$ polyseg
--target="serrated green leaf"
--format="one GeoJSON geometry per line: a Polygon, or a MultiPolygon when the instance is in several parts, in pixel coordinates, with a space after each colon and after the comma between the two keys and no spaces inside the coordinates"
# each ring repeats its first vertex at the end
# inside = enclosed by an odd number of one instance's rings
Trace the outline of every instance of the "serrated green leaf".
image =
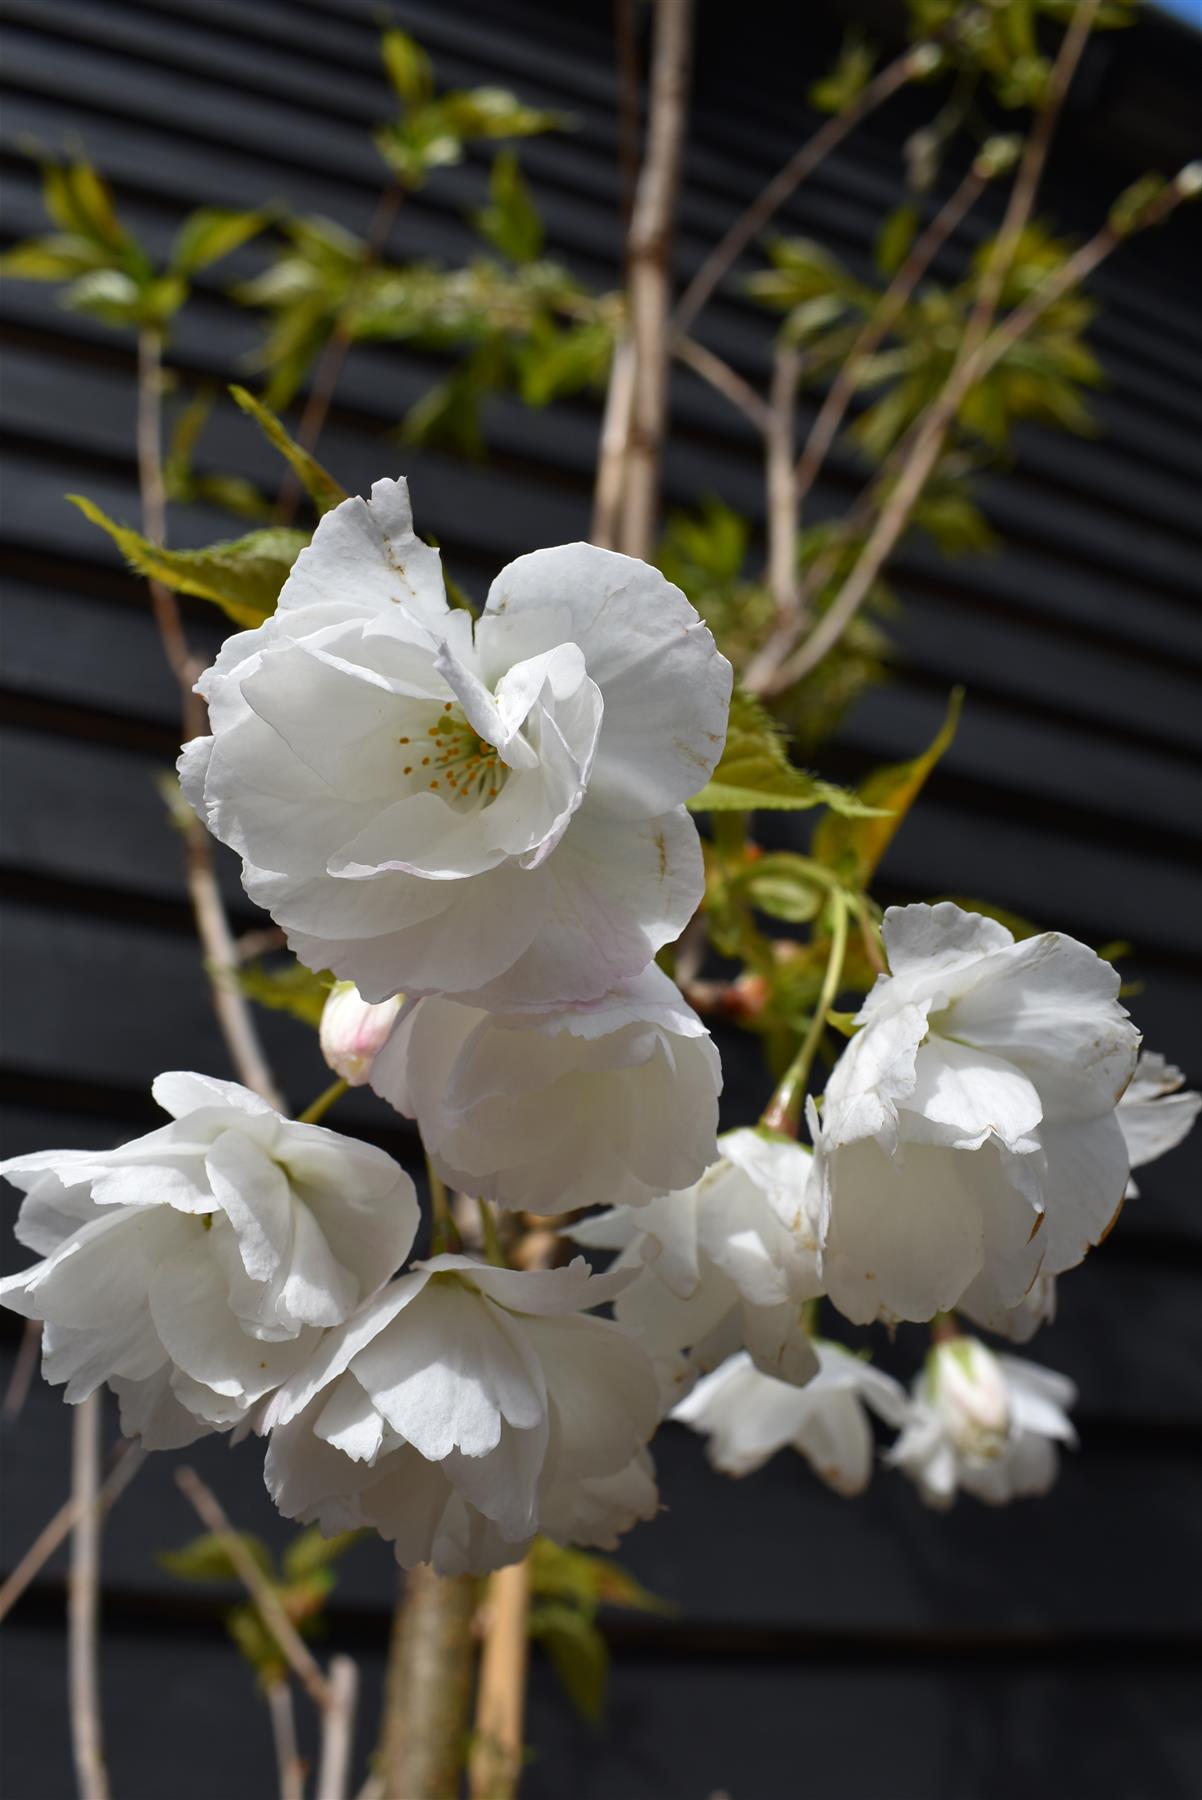
{"type": "Polygon", "coordinates": [[[480,233],[510,262],[518,266],[536,261],[541,253],[545,235],[541,219],[514,152],[506,150],[494,160],[489,182],[490,204],[476,215],[473,222],[480,233]]]}
{"type": "Polygon", "coordinates": [[[347,498],[346,490],[312,455],[293,439],[282,423],[270,409],[241,386],[235,384],[230,387],[231,395],[239,407],[255,420],[266,437],[292,468],[320,516],[347,498]]]}
{"type": "MultiPolygon", "coordinates": [[[[194,1539],[179,1549],[158,1552],[155,1559],[161,1567],[181,1580],[196,1583],[239,1581],[238,1573],[221,1538],[215,1534],[205,1534],[194,1539]]],[[[266,1545],[252,1533],[238,1532],[237,1536],[262,1573],[270,1579],[274,1573],[274,1561],[266,1545]]]]}
{"type": "Polygon", "coordinates": [[[829,890],[813,878],[805,858],[788,852],[766,854],[750,864],[733,885],[756,909],[770,917],[789,923],[805,923],[816,917],[829,890]]]}
{"type": "Polygon", "coordinates": [[[320,1027],[323,1009],[334,982],[334,976],[327,971],[315,973],[297,961],[277,967],[268,967],[259,961],[253,960],[240,965],[235,972],[238,987],[250,999],[267,1009],[287,1012],[316,1028],[320,1027]]]}
{"type": "Polygon", "coordinates": [[[178,231],[169,260],[169,268],[178,275],[189,276],[230,254],[262,231],[271,216],[266,210],[244,211],[216,208],[200,208],[186,217],[178,231]]]}
{"type": "Polygon", "coordinates": [[[350,1530],[327,1537],[323,1535],[319,1527],[314,1526],[300,1533],[283,1552],[282,1565],[284,1576],[289,1583],[304,1582],[317,1573],[326,1570],[357,1543],[373,1535],[369,1529],[350,1530]]]}
{"type": "Polygon", "coordinates": [[[725,748],[709,783],[687,803],[691,812],[774,810],[803,810],[823,805],[852,818],[871,816],[878,810],[862,798],[795,767],[789,760],[782,729],[754,698],[737,688],[732,697],[725,748]]]}
{"type": "Polygon", "coordinates": [[[213,601],[242,628],[253,629],[274,611],[279,593],[298,554],[309,542],[309,534],[298,530],[267,529],[199,550],[173,551],[158,547],[131,528],[114,523],[86,496],[68,495],[90,521],[110,535],[135,571],[176,591],[213,601]]]}
{"type": "Polygon", "coordinates": [[[391,27],[382,32],[380,50],[387,75],[398,97],[406,108],[422,105],[432,97],[434,85],[431,60],[423,48],[407,33],[396,27],[391,27]]]}
{"type": "Polygon", "coordinates": [[[530,1635],[545,1648],[557,1677],[576,1710],[589,1724],[600,1724],[604,1712],[609,1663],[607,1646],[594,1621],[578,1608],[566,1602],[544,1601],[532,1607],[529,1620],[530,1635]]]}
{"type": "Polygon", "coordinates": [[[874,818],[849,818],[828,814],[816,827],[811,845],[812,857],[837,873],[850,886],[866,890],[887,848],[938,761],[953,741],[959,720],[964,694],[963,688],[955,688],[951,694],[944,723],[928,748],[914,759],[876,770],[862,783],[859,791],[863,799],[882,811],[874,818]]]}

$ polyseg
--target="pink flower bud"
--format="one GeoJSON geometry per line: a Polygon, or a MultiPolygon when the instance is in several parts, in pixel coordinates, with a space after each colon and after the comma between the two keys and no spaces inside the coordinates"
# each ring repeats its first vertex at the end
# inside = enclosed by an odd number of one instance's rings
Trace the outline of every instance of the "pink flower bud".
{"type": "Polygon", "coordinates": [[[364,1085],[369,1079],[374,1059],[387,1040],[403,1002],[401,994],[381,1004],[371,1004],[363,1000],[353,982],[343,981],[334,985],[324,1006],[320,1028],[320,1047],[328,1066],[352,1086],[364,1085]]]}

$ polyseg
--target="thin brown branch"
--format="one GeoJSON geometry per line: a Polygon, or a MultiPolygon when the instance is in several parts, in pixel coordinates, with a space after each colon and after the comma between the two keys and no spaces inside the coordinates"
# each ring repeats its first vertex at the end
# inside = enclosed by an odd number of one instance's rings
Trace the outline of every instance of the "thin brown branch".
{"type": "Polygon", "coordinates": [[[768,553],[767,575],[768,585],[780,618],[792,617],[796,610],[797,576],[797,507],[793,472],[794,454],[794,421],[797,390],[801,373],[801,357],[796,345],[778,337],[774,355],[768,426],[765,436],[768,553]]]}
{"type": "Polygon", "coordinates": [[[628,253],[630,317],[636,364],[631,427],[626,449],[620,531],[622,549],[628,554],[646,559],[651,553],[659,516],[661,462],[668,407],[669,311],[671,300],[670,253],[687,115],[693,9],[692,0],[656,0],[647,140],[627,245],[628,253]]]}
{"type": "Polygon", "coordinates": [[[331,1657],[328,1674],[331,1703],[322,1715],[321,1743],[316,1788],[316,1800],[343,1800],[348,1795],[359,1684],[358,1667],[352,1659],[344,1655],[331,1657]]]}
{"type": "Polygon", "coordinates": [[[290,1684],[285,1677],[269,1683],[266,1694],[279,1778],[280,1800],[303,1800],[305,1765],[298,1748],[294,1708],[290,1684]]]}
{"type": "Polygon", "coordinates": [[[5,1390],[3,1404],[0,1413],[5,1424],[11,1426],[18,1421],[23,1410],[37,1366],[42,1339],[42,1321],[38,1319],[25,1319],[19,1347],[5,1390]]]}
{"type": "Polygon", "coordinates": [[[104,1757],[99,1678],[100,1535],[99,1476],[102,1417],[102,1391],[96,1391],[74,1408],[72,1424],[72,1499],[74,1514],[68,1593],[68,1683],[71,1738],[77,1785],[81,1800],[108,1800],[109,1786],[104,1757]]]}
{"type": "Polygon", "coordinates": [[[640,74],[634,0],[614,0],[614,17],[618,110],[618,151],[623,237],[624,243],[628,239],[633,213],[640,161],[639,104],[640,74]]]}
{"type": "Polygon", "coordinates": [[[471,1800],[511,1800],[517,1791],[523,1759],[524,1719],[529,1637],[528,1624],[531,1573],[528,1559],[498,1570],[489,1578],[483,1610],[484,1628],[472,1753],[469,1766],[469,1789],[471,1800]]]}
{"type": "MultiPolygon", "coordinates": [[[[80,1502],[73,1496],[68,1498],[49,1521],[0,1587],[0,1622],[4,1619],[39,1572],[69,1535],[81,1511],[80,1502]]],[[[140,1445],[120,1439],[117,1446],[118,1458],[97,1494],[95,1508],[101,1518],[106,1516],[139,1469],[147,1454],[140,1445]]]]}
{"type": "Polygon", "coordinates": [[[190,1467],[184,1466],[175,1471],[176,1483],[209,1531],[218,1539],[256,1609],[265,1628],[316,1705],[324,1711],[331,1703],[330,1685],[287,1613],[279,1597],[265,1576],[240,1535],[234,1530],[217,1497],[190,1467]]]}
{"type": "Polygon", "coordinates": [[[857,611],[907,525],[943,447],[948,428],[969,389],[988,374],[998,361],[1037,324],[1048,310],[1077,287],[1132,233],[1161,223],[1182,203],[1197,196],[1202,180],[1197,164],[1188,166],[1121,232],[1109,221],[1054,272],[980,344],[972,357],[956,366],[941,393],[920,422],[910,450],[853,570],[832,604],[794,656],[778,667],[771,681],[759,687],[761,693],[777,692],[805,676],[833,647],[857,611]]]}
{"type": "Polygon", "coordinates": [[[474,1658],[471,1627],[476,1605],[476,1581],[469,1576],[439,1578],[427,1565],[410,1570],[394,1617],[378,1774],[378,1792],[389,1799],[453,1800],[458,1794],[463,1761],[474,1658]]]}
{"type": "MultiPolygon", "coordinates": [[[[239,958],[214,871],[211,837],[199,820],[190,820],[185,830],[188,889],[207,968],[215,1013],[238,1079],[278,1109],[285,1109],[259,1040],[249,1003],[237,985],[235,974],[239,958]]],[[[161,456],[162,336],[149,327],[140,333],[138,343],[137,459],[144,535],[155,544],[165,542],[166,502],[161,456]]],[[[180,684],[183,742],[205,732],[207,722],[204,701],[193,689],[204,665],[190,650],[176,598],[161,582],[149,581],[153,612],[168,663],[180,684]]]]}
{"type": "Polygon", "coordinates": [[[939,52],[933,44],[925,43],[911,47],[880,71],[846,110],[828,119],[782,168],[727,231],[696,272],[677,305],[672,322],[677,331],[686,332],[732,265],[788,198],[858,124],[908,82],[935,67],[939,52]]]}
{"type": "Polygon", "coordinates": [[[635,371],[634,345],[628,337],[621,337],[616,344],[611,364],[599,443],[590,541],[603,548],[615,548],[618,541],[626,454],[633,406],[635,371]]]}
{"type": "Polygon", "coordinates": [[[721,358],[696,340],[678,334],[672,341],[672,352],[676,359],[691,369],[742,412],[761,435],[766,434],[770,427],[771,409],[753,387],[721,358]]]}
{"type": "MultiPolygon", "coordinates": [[[[297,430],[297,442],[306,450],[313,452],[323,430],[352,340],[344,308],[321,352],[297,430]]],[[[356,282],[378,262],[406,192],[399,182],[393,181],[380,193],[369,229],[363,262],[356,276],[356,282]]],[[[283,479],[275,507],[275,523],[282,525],[290,524],[300,496],[300,487],[296,472],[290,468],[283,479]]]]}

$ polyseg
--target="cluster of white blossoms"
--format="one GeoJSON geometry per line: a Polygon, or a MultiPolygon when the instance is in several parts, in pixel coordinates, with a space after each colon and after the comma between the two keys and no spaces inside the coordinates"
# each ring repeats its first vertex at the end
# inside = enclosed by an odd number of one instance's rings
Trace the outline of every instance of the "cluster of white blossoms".
{"type": "Polygon", "coordinates": [[[668,1413],[706,1436],[715,1466],[742,1475],[790,1445],[840,1494],[863,1490],[874,1462],[871,1413],[900,1431],[889,1457],[939,1506],[962,1487],[991,1502],[1046,1488],[1053,1476],[1072,1385],[963,1336],[952,1311],[1019,1341],[1054,1313],[1056,1280],[1104,1236],[1130,1188],[1130,1169],[1184,1136],[1200,1105],[1160,1058],[1143,1058],[1112,969],[1085,946],[1052,932],[1017,943],[1001,925],[947,903],[889,910],[882,926],[887,962],[809,1119],[813,1150],[763,1126],[717,1135],[721,1066],[706,1029],[653,958],[691,919],[704,890],[700,839],[683,803],[708,781],[724,744],[732,671],[686,598],[648,565],[582,544],[535,552],[500,573],[479,619],[448,605],[437,553],[414,535],[405,482],[387,480],[324,516],[264,625],[230,638],[201,682],[213,729],[180,757],[184,792],[211,832],[241,855],[246,892],[271,913],[302,962],[337,976],[320,1025],[330,1066],[415,1121],[435,1176],[482,1205],[542,1216],[604,1209],[564,1227],[579,1243],[616,1253],[612,1267],[508,1268],[455,1253],[410,1260],[420,1219],[413,1183],[384,1152],[280,1113],[244,1088],[191,1073],[160,1076],[153,1091],[173,1122],[113,1152],[43,1152],[1,1166],[24,1194],[17,1236],[43,1259],[0,1284],[0,1302],[44,1324],[44,1373],[77,1402],[107,1382],[119,1398],[123,1430],[164,1449],[216,1430],[267,1434],[266,1481],[282,1513],[335,1531],[367,1524],[394,1543],[401,1564],[481,1572],[521,1558],[536,1535],[605,1547],[659,1504],[647,1442],[668,1413]],[[935,1346],[911,1393],[817,1329],[822,1303],[858,1324],[937,1320],[935,1346]]]}

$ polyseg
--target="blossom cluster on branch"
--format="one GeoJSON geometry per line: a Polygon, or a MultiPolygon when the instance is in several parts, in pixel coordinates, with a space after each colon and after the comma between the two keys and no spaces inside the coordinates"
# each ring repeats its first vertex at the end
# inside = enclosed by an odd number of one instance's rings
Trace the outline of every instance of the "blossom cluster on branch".
{"type": "MultiPolygon", "coordinates": [[[[322,1013],[321,1045],[332,1068],[417,1122],[433,1177],[481,1203],[489,1260],[462,1253],[448,1206],[435,1213],[433,1254],[411,1261],[421,1215],[412,1181],[382,1150],[280,1112],[247,1088],[194,1073],[161,1075],[153,1091],[173,1122],[114,1151],[36,1153],[3,1166],[25,1195],[17,1236],[43,1259],[0,1285],[2,1303],[44,1323],[44,1373],[75,1403],[108,1382],[127,1433],[169,1449],[212,1431],[267,1434],[266,1480],[280,1511],[333,1532],[369,1525],[394,1544],[402,1565],[485,1571],[524,1557],[536,1536],[605,1547],[658,1506],[647,1444],[667,1414],[705,1434],[716,1466],[742,1475],[790,1444],[840,1493],[859,1492],[873,1467],[872,1413],[899,1432],[889,1457],[938,1506],[961,1487],[993,1502],[1049,1485],[1073,1390],[1065,1378],[990,1352],[953,1315],[1022,1341],[1055,1309],[1055,1281],[1104,1237],[1130,1185],[1130,1170],[1185,1134],[1199,1104],[1160,1059],[1143,1059],[1111,965],[1057,932],[1026,937],[951,903],[890,908],[878,925],[863,896],[832,881],[830,959],[799,1055],[762,1123],[717,1136],[721,1065],[707,1028],[654,957],[681,935],[704,897],[702,846],[685,803],[710,783],[726,743],[732,671],[687,599],[647,564],[584,544],[534,552],[501,572],[479,619],[448,603],[437,553],[415,535],[403,480],[327,510],[264,623],[230,638],[200,683],[212,726],[181,755],[183,791],[209,830],[241,854],[246,893],[269,911],[301,961],[339,976],[322,1013]],[[842,979],[850,911],[885,958],[819,1100],[807,1099],[812,1150],[795,1137],[814,1052],[842,979]],[[853,1324],[935,1321],[934,1346],[911,1392],[818,1328],[824,1302],[853,1324]],[[602,1207],[562,1229],[613,1266],[508,1267],[493,1210],[547,1218],[602,1207]]],[[[827,788],[820,797],[876,820],[874,809],[827,788]]],[[[738,781],[753,781],[744,707],[738,781]]]]}

